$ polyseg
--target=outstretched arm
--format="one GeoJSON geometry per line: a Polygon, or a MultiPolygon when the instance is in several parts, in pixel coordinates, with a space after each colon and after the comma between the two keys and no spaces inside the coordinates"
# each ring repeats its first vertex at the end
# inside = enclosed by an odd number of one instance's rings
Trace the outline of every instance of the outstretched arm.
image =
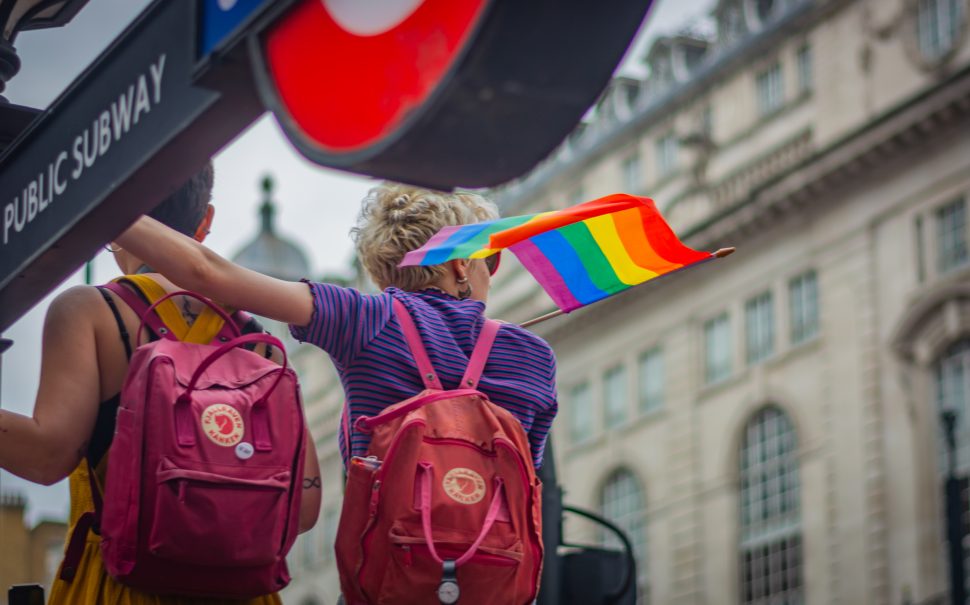
{"type": "Polygon", "coordinates": [[[98,410],[100,385],[94,326],[89,319],[94,304],[104,304],[92,289],[80,287],[63,292],[51,304],[45,320],[40,384],[32,417],[0,410],[0,466],[12,473],[33,482],[50,485],[66,477],[76,466],[86,452],[88,436],[92,433],[98,410]]]}
{"type": "Polygon", "coordinates": [[[182,288],[196,292],[230,306],[293,325],[304,326],[311,321],[313,310],[313,299],[306,284],[277,279],[242,267],[223,258],[193,239],[182,234],[145,215],[116,240],[119,245],[182,288]]]}

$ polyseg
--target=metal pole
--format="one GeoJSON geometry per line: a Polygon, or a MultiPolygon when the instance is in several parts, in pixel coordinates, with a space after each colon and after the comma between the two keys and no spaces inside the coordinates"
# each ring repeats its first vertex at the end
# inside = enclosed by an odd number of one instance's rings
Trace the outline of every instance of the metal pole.
{"type": "MultiPolygon", "coordinates": [[[[3,355],[13,344],[12,340],[3,338],[1,333],[0,336],[0,393],[2,393],[2,361],[3,355]]],[[[4,529],[2,525],[3,516],[0,516],[0,535],[5,535],[4,529]]],[[[1,499],[3,494],[2,489],[2,484],[0,484],[0,497],[1,499]]],[[[0,396],[0,409],[2,409],[2,396],[0,396]]]]}
{"type": "Polygon", "coordinates": [[[952,605],[966,605],[966,593],[964,563],[965,557],[963,542],[964,535],[961,490],[960,481],[956,474],[956,440],[955,436],[956,414],[951,410],[945,410],[942,415],[947,448],[948,466],[948,473],[945,486],[946,510],[946,523],[950,569],[950,589],[952,605]]]}
{"type": "Polygon", "coordinates": [[[562,581],[561,576],[562,562],[557,550],[562,541],[562,520],[563,514],[562,491],[557,481],[552,445],[552,437],[547,440],[543,457],[543,464],[539,472],[539,478],[543,482],[542,497],[542,536],[544,551],[544,557],[540,588],[536,605],[560,605],[562,581]]]}

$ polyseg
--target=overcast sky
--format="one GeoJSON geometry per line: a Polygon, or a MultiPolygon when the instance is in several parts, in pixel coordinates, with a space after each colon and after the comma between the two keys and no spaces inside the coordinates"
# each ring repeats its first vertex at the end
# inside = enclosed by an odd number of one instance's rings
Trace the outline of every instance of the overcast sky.
{"type": "MultiPolygon", "coordinates": [[[[277,184],[275,198],[279,205],[277,217],[278,231],[299,243],[307,252],[314,275],[345,271],[353,248],[348,235],[363,195],[374,181],[312,165],[292,149],[271,117],[264,116],[215,157],[216,178],[214,194],[216,216],[207,244],[222,255],[233,255],[255,234],[258,227],[259,182],[264,174],[272,174],[277,184]]],[[[22,62],[22,70],[9,84],[5,95],[13,103],[45,108],[149,2],[145,0],[92,0],[64,29],[20,33],[15,44],[22,62]]],[[[0,403],[4,409],[30,414],[38,382],[42,320],[51,297],[47,297],[4,334],[16,343],[2,359],[0,403]]],[[[639,62],[651,40],[659,34],[675,32],[706,16],[713,0],[659,0],[620,70],[628,75],[645,75],[639,62]]],[[[28,495],[28,517],[32,523],[43,517],[65,518],[67,513],[67,481],[51,487],[36,486],[0,470],[0,491],[16,491],[28,495]]],[[[118,274],[109,253],[101,253],[95,260],[94,281],[103,283],[118,274]]],[[[65,282],[58,290],[83,282],[80,272],[65,282]]]]}

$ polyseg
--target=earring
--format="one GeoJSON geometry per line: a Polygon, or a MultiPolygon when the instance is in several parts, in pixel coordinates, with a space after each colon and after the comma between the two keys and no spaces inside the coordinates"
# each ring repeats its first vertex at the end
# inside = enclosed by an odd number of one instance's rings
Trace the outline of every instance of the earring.
{"type": "Polygon", "coordinates": [[[472,287],[467,277],[463,277],[456,280],[459,285],[458,294],[458,299],[463,300],[468,299],[472,294],[472,287]],[[462,287],[467,285],[467,287],[462,287]]]}
{"type": "Polygon", "coordinates": [[[122,250],[123,249],[119,246],[115,248],[112,248],[110,243],[104,245],[104,249],[114,254],[122,250]]]}

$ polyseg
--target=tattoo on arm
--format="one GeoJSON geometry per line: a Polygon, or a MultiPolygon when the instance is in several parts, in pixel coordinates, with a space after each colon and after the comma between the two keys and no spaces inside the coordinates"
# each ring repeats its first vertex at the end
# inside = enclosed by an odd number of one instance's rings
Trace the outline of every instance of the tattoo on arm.
{"type": "Polygon", "coordinates": [[[183,315],[190,323],[194,323],[194,322],[198,317],[200,312],[193,312],[190,306],[188,297],[183,297],[182,302],[183,315]]]}
{"type": "Polygon", "coordinates": [[[308,477],[303,479],[303,489],[310,489],[314,488],[321,489],[322,485],[320,477],[316,476],[317,477],[308,477]]]}

